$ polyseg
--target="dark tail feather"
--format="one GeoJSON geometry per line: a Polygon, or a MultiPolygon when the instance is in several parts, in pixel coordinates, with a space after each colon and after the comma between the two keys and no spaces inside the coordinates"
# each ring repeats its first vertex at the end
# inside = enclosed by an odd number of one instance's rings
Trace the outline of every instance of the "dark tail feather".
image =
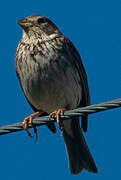
{"type": "MultiPolygon", "coordinates": [[[[56,128],[54,123],[50,123],[52,124],[48,124],[46,125],[49,130],[53,133],[55,134],[56,132],[56,128]]],[[[40,117],[48,115],[48,113],[44,112],[43,114],[38,117],[40,117]]]]}
{"type": "Polygon", "coordinates": [[[95,173],[97,173],[97,169],[93,159],[87,145],[81,130],[80,127],[79,120],[73,119],[74,120],[69,120],[63,121],[64,128],[63,135],[67,151],[69,163],[70,170],[72,174],[78,174],[84,169],[85,169],[90,172],[95,173]]]}
{"type": "Polygon", "coordinates": [[[48,124],[46,125],[51,132],[55,134],[56,132],[56,128],[54,123],[50,124],[48,124]]]}
{"type": "Polygon", "coordinates": [[[86,132],[88,127],[88,116],[87,115],[85,116],[81,116],[81,125],[84,132],[86,132]]]}

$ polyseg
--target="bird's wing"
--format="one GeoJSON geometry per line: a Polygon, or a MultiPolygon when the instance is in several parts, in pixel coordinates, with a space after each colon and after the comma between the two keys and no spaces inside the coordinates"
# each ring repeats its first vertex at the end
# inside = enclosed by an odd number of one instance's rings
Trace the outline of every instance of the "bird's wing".
{"type": "MultiPolygon", "coordinates": [[[[70,59],[68,60],[72,61],[73,65],[76,69],[78,72],[80,78],[80,82],[82,87],[82,98],[80,102],[79,106],[85,106],[90,105],[90,96],[88,84],[87,75],[85,71],[84,66],[83,66],[81,58],[79,54],[76,49],[72,43],[69,39],[65,38],[65,47],[67,50],[66,54],[67,53],[68,53],[70,57],[70,59]]],[[[82,116],[81,121],[82,127],[85,132],[87,131],[88,115],[84,115],[86,116],[82,116]]]]}

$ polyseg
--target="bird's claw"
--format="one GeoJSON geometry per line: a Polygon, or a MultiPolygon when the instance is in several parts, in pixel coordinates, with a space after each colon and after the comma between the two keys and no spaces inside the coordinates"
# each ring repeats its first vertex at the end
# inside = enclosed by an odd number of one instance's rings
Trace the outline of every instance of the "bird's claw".
{"type": "Polygon", "coordinates": [[[49,116],[50,120],[53,116],[56,116],[57,123],[59,127],[60,130],[63,131],[63,123],[60,118],[61,113],[63,116],[64,114],[64,109],[59,109],[57,110],[56,110],[50,113],[49,116]]]}
{"type": "Polygon", "coordinates": [[[27,133],[27,135],[32,138],[33,138],[32,134],[30,132],[28,127],[30,122],[30,124],[31,124],[34,130],[34,133],[36,137],[35,141],[37,141],[38,137],[38,133],[37,129],[33,124],[32,122],[35,117],[40,115],[42,113],[38,112],[36,112],[32,114],[24,119],[23,124],[23,128],[27,133]]]}

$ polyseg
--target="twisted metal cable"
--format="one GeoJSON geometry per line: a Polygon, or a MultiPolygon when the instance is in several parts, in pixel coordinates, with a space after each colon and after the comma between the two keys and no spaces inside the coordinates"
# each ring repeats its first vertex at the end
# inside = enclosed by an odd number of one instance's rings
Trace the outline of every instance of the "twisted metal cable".
{"type": "MultiPolygon", "coordinates": [[[[102,103],[88,106],[79,108],[72,110],[66,111],[61,117],[62,120],[66,120],[71,118],[70,117],[72,118],[83,115],[87,114],[91,114],[104,111],[112,109],[121,107],[121,98],[115,100],[102,103]]],[[[13,124],[0,127],[0,135],[2,135],[10,133],[24,130],[23,127],[22,122],[18,122],[18,123],[13,124]]],[[[56,117],[49,119],[49,116],[43,116],[38,118],[37,118],[33,120],[33,124],[36,126],[40,126],[51,123],[56,122],[56,117]]],[[[32,126],[33,125],[29,124],[29,128],[32,128],[32,126]]]]}

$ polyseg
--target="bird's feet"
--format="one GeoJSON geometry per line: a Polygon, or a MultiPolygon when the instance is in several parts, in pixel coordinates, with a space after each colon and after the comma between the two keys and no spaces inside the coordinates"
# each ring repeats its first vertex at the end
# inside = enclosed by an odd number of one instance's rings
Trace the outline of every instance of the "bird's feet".
{"type": "Polygon", "coordinates": [[[43,112],[38,112],[40,111],[36,112],[25,118],[23,122],[23,127],[27,133],[28,136],[32,138],[33,137],[28,128],[29,122],[31,124],[34,130],[34,134],[36,135],[36,141],[38,138],[38,134],[37,129],[32,123],[33,119],[37,116],[41,115],[43,112]]]}
{"type": "Polygon", "coordinates": [[[63,131],[63,123],[60,118],[61,113],[63,116],[64,114],[64,109],[60,109],[56,110],[52,112],[49,114],[49,118],[53,118],[51,117],[56,116],[57,123],[59,127],[60,130],[63,131]]]}

